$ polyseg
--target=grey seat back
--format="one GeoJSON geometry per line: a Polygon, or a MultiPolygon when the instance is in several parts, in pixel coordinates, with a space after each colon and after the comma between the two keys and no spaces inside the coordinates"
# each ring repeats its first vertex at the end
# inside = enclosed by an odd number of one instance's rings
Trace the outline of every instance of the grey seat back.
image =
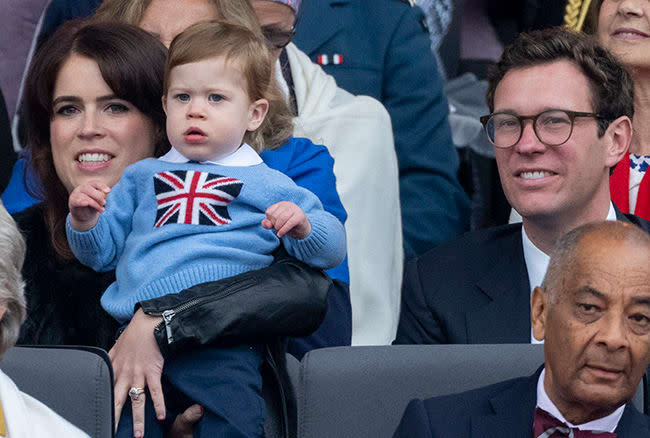
{"type": "MultiPolygon", "coordinates": [[[[392,436],[409,401],[415,398],[425,398],[461,392],[509,379],[533,374],[543,362],[543,346],[526,344],[511,345],[502,344],[498,345],[426,345],[363,347],[342,347],[314,350],[303,358],[299,374],[290,369],[291,376],[297,389],[298,417],[298,438],[332,437],[379,438],[392,436]]],[[[639,386],[635,400],[636,407],[643,412],[643,385],[639,386]]]]}
{"type": "Polygon", "coordinates": [[[14,347],[7,352],[0,363],[0,368],[15,382],[19,389],[37,399],[92,437],[103,438],[112,438],[114,429],[113,382],[112,369],[108,355],[104,350],[90,347],[14,347]]]}

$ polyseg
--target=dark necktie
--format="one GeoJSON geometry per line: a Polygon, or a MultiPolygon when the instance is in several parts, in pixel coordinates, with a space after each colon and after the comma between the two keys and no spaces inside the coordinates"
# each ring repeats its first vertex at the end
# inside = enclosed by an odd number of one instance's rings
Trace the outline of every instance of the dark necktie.
{"type": "Polygon", "coordinates": [[[616,433],[589,431],[580,430],[576,428],[571,428],[567,425],[540,408],[536,408],[534,418],[534,438],[561,438],[565,437],[574,438],[616,438],[616,433]]]}

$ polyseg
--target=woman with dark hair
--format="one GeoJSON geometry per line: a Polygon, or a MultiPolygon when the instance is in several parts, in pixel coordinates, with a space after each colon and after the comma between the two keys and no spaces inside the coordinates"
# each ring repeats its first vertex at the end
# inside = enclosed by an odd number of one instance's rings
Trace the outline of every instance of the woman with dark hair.
{"type": "Polygon", "coordinates": [[[100,178],[112,187],[119,179],[124,167],[143,158],[162,155],[170,149],[164,132],[165,116],[160,101],[160,72],[155,68],[165,62],[166,52],[158,41],[138,29],[125,26],[82,26],[75,32],[72,24],[70,33],[59,32],[58,44],[49,44],[40,52],[43,56],[35,60],[26,84],[25,101],[29,127],[27,140],[32,154],[32,164],[42,183],[35,195],[44,200],[46,220],[52,232],[50,238],[53,247],[59,255],[72,259],[65,235],[64,224],[69,192],[81,182],[100,178]],[[111,116],[109,129],[135,128],[140,131],[129,132],[128,144],[120,144],[118,139],[112,138],[111,133],[83,132],[75,139],[67,138],[68,121],[79,115],[74,121],[90,123],[93,116],[111,116]],[[86,160],[82,156],[84,143],[91,144],[93,136],[104,136],[104,142],[119,143],[105,150],[95,149],[96,160],[86,160]],[[92,102],[80,101],[83,95],[67,95],[64,84],[79,92],[95,92],[100,79],[106,84],[93,96],[99,100],[92,102]],[[118,62],[115,56],[116,52],[122,55],[118,62]],[[131,65],[130,69],[120,68],[124,65],[131,65]],[[106,91],[107,95],[100,95],[100,91],[106,91]],[[67,142],[76,142],[75,147],[67,142]]]}
{"type": "Polygon", "coordinates": [[[130,26],[96,25],[88,26],[76,21],[65,26],[35,56],[27,80],[24,94],[28,145],[32,155],[31,164],[41,183],[30,190],[43,202],[18,214],[16,218],[27,239],[28,248],[24,274],[28,284],[27,294],[30,317],[23,327],[20,343],[94,345],[109,349],[115,336],[116,324],[104,315],[99,305],[100,292],[113,280],[113,273],[98,274],[81,266],[70,251],[65,234],[68,193],[82,181],[99,180],[111,186],[117,182],[126,166],[146,157],[159,156],[169,149],[164,133],[165,118],[160,99],[166,50],[156,39],[145,32],[130,26]]]}
{"type": "MultiPolygon", "coordinates": [[[[162,41],[169,43],[174,36],[194,22],[210,18],[218,18],[246,27],[262,36],[262,30],[250,2],[242,0],[185,0],[181,2],[174,0],[122,0],[114,1],[84,0],[84,7],[70,8],[68,0],[52,0],[44,19],[44,33],[39,36],[39,41],[47,39],[60,24],[71,18],[90,13],[101,3],[101,9],[97,11],[94,20],[122,22],[137,26],[149,31],[162,41]]],[[[308,138],[293,138],[277,149],[264,151],[262,158],[267,165],[286,174],[299,185],[310,190],[319,197],[325,209],[347,224],[347,215],[337,191],[344,179],[336,180],[333,173],[333,159],[325,146],[314,145],[308,138]]],[[[326,272],[333,280],[328,300],[328,311],[325,319],[317,331],[307,337],[290,339],[288,347],[289,352],[300,358],[310,349],[351,344],[352,316],[349,288],[350,278],[347,261],[326,272]]],[[[372,279],[366,282],[373,295],[384,303],[389,300],[394,306],[393,293],[385,294],[383,288],[390,287],[394,292],[399,290],[392,281],[383,285],[381,278],[370,274],[367,267],[365,252],[356,251],[357,278],[372,279]],[[382,283],[382,289],[371,286],[382,283]]],[[[383,186],[366,178],[346,179],[345,188],[350,194],[366,193],[358,187],[374,187],[378,194],[386,191],[375,188],[383,186]]],[[[357,301],[362,304],[358,313],[386,315],[373,300],[365,300],[362,293],[356,293],[357,301]]],[[[372,178],[392,184],[394,180],[385,177],[388,172],[364,159],[363,168],[371,169],[372,178]]],[[[289,42],[286,32],[265,32],[268,43],[276,47],[285,45],[289,42]]],[[[22,187],[13,187],[22,205],[35,202],[27,197],[22,187]]],[[[396,262],[386,269],[393,273],[401,270],[401,260],[399,254],[394,254],[396,262]]],[[[339,147],[340,152],[357,153],[359,146],[353,148],[339,147]]],[[[362,226],[369,221],[358,215],[356,219],[357,226],[362,226]]],[[[359,239],[367,241],[366,233],[352,233],[359,239]]],[[[368,144],[375,152],[374,156],[379,156],[375,144],[368,144]]],[[[364,202],[348,201],[348,205],[360,205],[364,202]]],[[[378,240],[374,239],[378,248],[385,249],[378,240]]],[[[384,223],[389,222],[393,216],[389,216],[384,223]]],[[[382,331],[391,331],[387,325],[382,331]]],[[[27,171],[25,178],[33,176],[27,171]]],[[[391,274],[394,279],[402,277],[391,274]]],[[[381,163],[389,162],[388,158],[381,163]]]]}
{"type": "Polygon", "coordinates": [[[283,258],[267,268],[216,282],[202,284],[176,294],[141,303],[126,330],[131,336],[121,336],[113,347],[117,325],[100,307],[100,295],[115,279],[114,272],[97,273],[79,263],[71,254],[65,235],[68,193],[83,181],[99,181],[111,186],[117,182],[127,166],[143,158],[162,155],[169,147],[164,132],[165,121],[161,101],[166,53],[164,46],[149,33],[126,24],[72,22],[61,27],[35,54],[27,79],[25,93],[27,140],[32,153],[32,166],[42,185],[31,188],[43,202],[18,214],[16,219],[27,240],[27,254],[23,272],[27,284],[26,297],[30,311],[19,341],[25,344],[66,344],[91,345],[109,349],[120,385],[116,389],[116,413],[118,417],[130,383],[126,376],[145,375],[154,403],[161,401],[160,374],[164,361],[161,352],[168,355],[181,349],[213,342],[223,344],[272,342],[280,336],[304,336],[317,328],[325,312],[325,298],[331,282],[325,275],[291,258],[283,258]],[[182,313],[176,306],[189,300],[200,304],[202,318],[195,318],[191,305],[182,313]],[[174,319],[160,317],[165,310],[178,312],[174,319]]]}

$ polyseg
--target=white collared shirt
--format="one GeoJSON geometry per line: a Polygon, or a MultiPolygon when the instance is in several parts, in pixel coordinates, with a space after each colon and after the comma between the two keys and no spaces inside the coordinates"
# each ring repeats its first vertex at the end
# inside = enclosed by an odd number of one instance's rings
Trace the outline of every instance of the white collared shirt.
{"type": "MultiPolygon", "coordinates": [[[[244,142],[236,151],[224,157],[219,157],[212,160],[206,160],[199,163],[204,164],[215,164],[225,166],[241,166],[239,167],[256,165],[262,163],[263,161],[259,155],[251,146],[244,142]]],[[[186,163],[191,161],[172,146],[169,152],[159,158],[162,161],[174,163],[186,163]]]]}
{"type": "MultiPolygon", "coordinates": [[[[536,286],[541,286],[543,280],[549,263],[550,257],[534,245],[525,232],[525,228],[522,224],[522,239],[524,258],[527,269],[531,294],[536,286]]],[[[606,220],[611,221],[617,220],[614,205],[610,200],[610,206],[606,220]]],[[[534,338],[531,327],[531,343],[535,344],[544,343],[534,338]]]]}
{"type": "Polygon", "coordinates": [[[547,395],[544,385],[545,369],[541,373],[537,385],[537,407],[547,412],[560,421],[572,428],[576,428],[583,430],[606,432],[613,433],[616,429],[625,409],[625,404],[616,409],[613,413],[599,419],[595,420],[579,425],[575,425],[567,421],[547,395]]]}

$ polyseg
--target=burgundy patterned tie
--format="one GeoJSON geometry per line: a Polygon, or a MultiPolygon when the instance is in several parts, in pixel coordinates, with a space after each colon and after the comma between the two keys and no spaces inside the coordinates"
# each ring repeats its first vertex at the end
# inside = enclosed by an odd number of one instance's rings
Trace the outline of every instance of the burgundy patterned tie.
{"type": "Polygon", "coordinates": [[[585,431],[575,428],[571,428],[557,419],[547,412],[539,408],[536,408],[534,419],[534,438],[562,438],[566,437],[571,438],[616,438],[616,433],[589,431],[585,431]]]}

